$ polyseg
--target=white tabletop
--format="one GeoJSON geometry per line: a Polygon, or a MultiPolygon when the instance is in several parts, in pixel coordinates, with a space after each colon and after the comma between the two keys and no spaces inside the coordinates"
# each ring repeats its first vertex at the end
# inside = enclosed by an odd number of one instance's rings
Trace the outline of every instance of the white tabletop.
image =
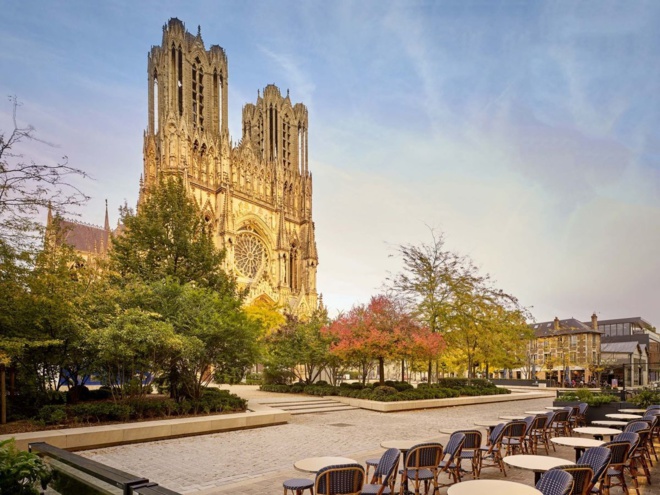
{"type": "Polygon", "coordinates": [[[565,408],[565,406],[546,406],[545,409],[554,410],[561,410],[565,408]]]}
{"type": "Polygon", "coordinates": [[[641,419],[642,417],[643,416],[632,414],[624,414],[614,413],[612,414],[606,414],[606,417],[614,419],[621,419],[628,420],[641,419]]]}
{"type": "Polygon", "coordinates": [[[587,438],[577,437],[554,437],[550,439],[554,443],[561,445],[582,448],[587,448],[600,446],[604,444],[604,441],[587,438]]]}
{"type": "Polygon", "coordinates": [[[505,416],[501,416],[498,418],[505,420],[522,420],[526,418],[528,416],[522,415],[503,415],[505,416]]]}
{"type": "Polygon", "coordinates": [[[451,485],[448,489],[447,495],[470,495],[487,493],[490,495],[542,495],[542,492],[531,486],[520,483],[504,480],[480,480],[471,480],[465,481],[451,485]]]}
{"type": "Polygon", "coordinates": [[[482,420],[480,421],[476,421],[475,420],[474,425],[478,426],[489,427],[494,427],[504,422],[500,420],[482,420]]]}
{"type": "Polygon", "coordinates": [[[619,412],[622,413],[640,414],[644,414],[646,411],[646,409],[620,409],[619,412]]]}
{"type": "Polygon", "coordinates": [[[525,411],[525,414],[530,415],[544,415],[548,413],[550,411],[546,410],[536,410],[532,411],[525,411]]]}
{"type": "Polygon", "coordinates": [[[615,429],[611,428],[591,427],[580,427],[572,429],[574,430],[572,431],[580,434],[583,434],[595,436],[602,436],[607,435],[611,436],[620,434],[622,431],[615,429]]]}
{"type": "Polygon", "coordinates": [[[413,446],[424,443],[429,443],[434,441],[432,440],[421,440],[388,440],[381,442],[380,446],[385,449],[396,448],[402,451],[410,450],[413,446]]]}
{"type": "Polygon", "coordinates": [[[514,455],[503,457],[504,462],[512,466],[537,472],[544,472],[546,471],[562,465],[573,465],[574,462],[561,458],[542,455],[535,455],[522,454],[518,455],[514,455]]]}
{"type": "Polygon", "coordinates": [[[303,459],[295,462],[294,464],[294,468],[300,471],[311,473],[315,473],[327,466],[347,464],[352,464],[358,462],[353,459],[342,457],[323,456],[325,457],[312,457],[303,459]]]}
{"type": "Polygon", "coordinates": [[[603,426],[611,426],[615,427],[620,426],[625,426],[629,423],[627,421],[607,420],[598,420],[590,422],[592,425],[603,426]]]}

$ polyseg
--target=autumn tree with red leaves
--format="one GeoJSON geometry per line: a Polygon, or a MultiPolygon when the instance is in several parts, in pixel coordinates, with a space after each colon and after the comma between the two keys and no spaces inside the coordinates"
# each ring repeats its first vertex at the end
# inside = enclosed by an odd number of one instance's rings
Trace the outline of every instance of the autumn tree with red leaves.
{"type": "Polygon", "coordinates": [[[371,297],[369,304],[355,306],[347,313],[339,316],[324,330],[334,341],[331,347],[332,353],[361,368],[364,382],[371,363],[377,360],[380,385],[384,384],[384,361],[412,358],[426,359],[437,354],[445,346],[442,336],[419,324],[396,299],[382,295],[371,297]]]}

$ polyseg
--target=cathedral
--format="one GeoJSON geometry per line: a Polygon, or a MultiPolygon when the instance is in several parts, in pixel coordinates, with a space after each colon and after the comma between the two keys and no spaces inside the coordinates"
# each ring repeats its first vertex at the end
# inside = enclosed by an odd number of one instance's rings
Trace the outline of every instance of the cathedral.
{"type": "MultiPolygon", "coordinates": [[[[244,105],[242,112],[242,139],[234,145],[228,132],[228,61],[224,50],[216,44],[206,50],[199,27],[196,35],[189,33],[181,21],[173,17],[163,28],[162,45],[152,47],[148,57],[148,120],[144,138],[144,159],[138,204],[163,180],[173,177],[181,178],[211,228],[216,246],[226,250],[225,268],[248,293],[246,303],[262,301],[274,304],[286,312],[302,315],[311,313],[319,304],[316,286],[316,275],[318,260],[312,216],[312,177],[308,167],[308,111],[302,103],[292,104],[288,92],[284,97],[276,86],[268,85],[258,95],[256,102],[244,105]]],[[[78,224],[71,222],[71,237],[75,236],[78,224]]],[[[100,236],[107,235],[107,224],[104,229],[98,228],[100,236]]],[[[94,247],[103,244],[91,242],[94,247]]]]}

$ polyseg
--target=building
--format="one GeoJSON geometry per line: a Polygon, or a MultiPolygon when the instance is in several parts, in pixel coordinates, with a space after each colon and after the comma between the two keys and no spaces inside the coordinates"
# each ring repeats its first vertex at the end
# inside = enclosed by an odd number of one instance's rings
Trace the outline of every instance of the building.
{"type": "MultiPolygon", "coordinates": [[[[220,46],[212,45],[207,51],[199,27],[196,35],[189,33],[181,21],[173,17],[163,28],[162,45],[151,47],[147,63],[148,99],[148,122],[144,135],[143,166],[138,204],[163,181],[173,177],[180,178],[200,208],[204,219],[210,224],[216,246],[226,250],[225,271],[236,277],[239,287],[249,291],[245,302],[265,301],[294,314],[308,314],[319,305],[316,284],[318,259],[312,211],[312,177],[308,165],[308,110],[302,103],[292,103],[288,92],[284,96],[275,85],[267,85],[255,102],[244,105],[242,113],[242,139],[235,145],[230,138],[228,128],[228,99],[229,85],[227,56],[220,46]]],[[[69,237],[75,248],[104,252],[108,249],[109,230],[107,219],[105,229],[68,221],[69,237]]]]}
{"type": "Polygon", "coordinates": [[[590,326],[573,318],[560,320],[556,317],[553,321],[537,323],[530,325],[536,335],[531,344],[531,356],[533,373],[538,379],[547,380],[559,385],[570,383],[574,381],[588,383],[595,378],[596,368],[601,358],[601,332],[598,328],[598,320],[594,313],[590,326]]]}
{"type": "Polygon", "coordinates": [[[626,386],[641,385],[660,380],[660,336],[653,325],[640,317],[631,317],[618,319],[602,320],[598,321],[598,329],[603,332],[602,341],[603,363],[607,366],[606,373],[609,382],[615,377],[619,383],[625,380],[626,386]]]}

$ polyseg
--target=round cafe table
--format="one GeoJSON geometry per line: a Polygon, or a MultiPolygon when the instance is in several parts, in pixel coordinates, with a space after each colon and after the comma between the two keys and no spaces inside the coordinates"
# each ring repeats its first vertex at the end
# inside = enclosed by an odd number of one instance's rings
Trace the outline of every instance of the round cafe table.
{"type": "Polygon", "coordinates": [[[562,410],[567,406],[546,406],[545,409],[552,410],[562,410]]]}
{"type": "Polygon", "coordinates": [[[342,457],[322,456],[324,457],[312,457],[303,459],[295,462],[294,464],[294,468],[299,471],[311,473],[315,473],[327,466],[356,463],[357,461],[353,459],[342,457]]]}
{"type": "Polygon", "coordinates": [[[534,484],[536,485],[540,479],[542,473],[559,466],[566,465],[573,465],[574,462],[561,458],[541,455],[536,455],[521,454],[503,457],[503,461],[511,466],[533,471],[535,478],[534,484]]]}
{"type": "Polygon", "coordinates": [[[503,421],[498,419],[493,419],[495,420],[483,420],[475,421],[473,424],[476,426],[480,426],[484,427],[493,428],[499,424],[503,423],[503,421]]]}
{"type": "Polygon", "coordinates": [[[627,421],[607,420],[597,420],[590,423],[593,425],[607,427],[619,428],[620,427],[625,427],[628,423],[627,421]]]}
{"type": "Polygon", "coordinates": [[[488,493],[488,495],[542,495],[542,492],[531,486],[520,483],[504,480],[493,480],[489,479],[485,480],[480,479],[478,480],[471,480],[465,481],[451,485],[448,489],[447,495],[470,495],[488,493]]]}
{"type": "Polygon", "coordinates": [[[573,429],[573,432],[580,434],[589,435],[593,436],[596,440],[602,440],[604,436],[610,436],[610,439],[617,435],[621,433],[621,431],[617,429],[612,428],[596,427],[579,427],[573,429]]]}
{"type": "Polygon", "coordinates": [[[524,415],[505,415],[498,418],[509,421],[518,420],[523,420],[528,416],[524,415]]]}
{"type": "Polygon", "coordinates": [[[404,454],[414,446],[423,443],[435,442],[435,440],[418,440],[388,440],[381,442],[380,447],[386,449],[395,448],[399,450],[404,454]]]}
{"type": "Polygon", "coordinates": [[[606,414],[607,419],[608,418],[624,420],[629,420],[640,419],[643,417],[642,416],[634,414],[633,414],[611,413],[613,414],[606,414]]]}
{"type": "Polygon", "coordinates": [[[544,415],[548,413],[550,411],[546,410],[536,410],[532,411],[525,411],[525,414],[530,415],[544,415]]]}
{"type": "Polygon", "coordinates": [[[640,414],[644,414],[646,411],[646,409],[621,409],[620,408],[619,413],[640,414]]]}
{"type": "Polygon", "coordinates": [[[554,443],[559,445],[570,446],[575,449],[575,462],[577,462],[581,456],[584,451],[588,448],[600,446],[604,444],[604,441],[580,437],[554,437],[550,439],[554,443]]]}

